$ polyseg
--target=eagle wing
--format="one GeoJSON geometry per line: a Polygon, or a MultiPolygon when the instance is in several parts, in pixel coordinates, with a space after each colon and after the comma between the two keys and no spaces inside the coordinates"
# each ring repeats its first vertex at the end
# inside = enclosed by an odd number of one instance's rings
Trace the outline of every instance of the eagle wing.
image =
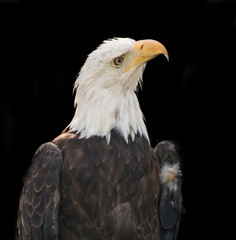
{"type": "Polygon", "coordinates": [[[180,217],[182,205],[181,182],[181,176],[180,178],[181,173],[179,169],[180,161],[179,163],[179,158],[176,152],[174,144],[167,141],[163,141],[156,146],[154,150],[157,157],[159,161],[161,169],[161,188],[159,200],[159,206],[160,232],[160,240],[176,240],[179,227],[180,217]]]}
{"type": "Polygon", "coordinates": [[[32,163],[25,181],[20,200],[18,220],[17,222],[18,228],[18,236],[19,240],[39,239],[37,240],[57,239],[58,233],[58,222],[57,224],[60,195],[60,173],[63,157],[58,147],[52,143],[46,143],[41,146],[36,153],[32,161],[32,163]]]}

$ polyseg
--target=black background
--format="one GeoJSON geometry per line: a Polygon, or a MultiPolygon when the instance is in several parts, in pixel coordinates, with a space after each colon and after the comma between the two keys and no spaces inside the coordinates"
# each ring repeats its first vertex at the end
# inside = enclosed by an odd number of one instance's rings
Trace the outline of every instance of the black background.
{"type": "Polygon", "coordinates": [[[234,228],[233,199],[235,188],[235,135],[234,131],[235,117],[235,101],[236,25],[236,6],[234,1],[212,0],[183,0],[143,1],[127,0],[91,1],[27,0],[0,0],[0,38],[1,120],[3,121],[1,131],[1,222],[4,224],[2,230],[7,239],[12,239],[14,235],[18,203],[23,180],[34,153],[41,144],[51,140],[59,134],[71,120],[74,113],[72,88],[74,81],[88,54],[92,51],[105,39],[113,37],[130,37],[137,40],[150,38],[158,40],[167,47],[170,58],[169,64],[163,56],[149,62],[144,73],[143,90],[138,93],[141,107],[145,116],[148,130],[153,145],[164,139],[174,141],[177,145],[182,160],[183,180],[183,192],[185,212],[180,227],[179,239],[201,239],[230,238],[234,228]]]}

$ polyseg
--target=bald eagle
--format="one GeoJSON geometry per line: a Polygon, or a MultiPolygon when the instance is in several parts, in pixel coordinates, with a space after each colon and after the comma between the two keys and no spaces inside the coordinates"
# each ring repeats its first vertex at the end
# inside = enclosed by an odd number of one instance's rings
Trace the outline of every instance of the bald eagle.
{"type": "Polygon", "coordinates": [[[65,131],[52,141],[42,145],[36,152],[26,177],[20,199],[18,219],[18,236],[20,240],[53,240],[57,239],[64,240],[76,239],[87,240],[127,240],[141,239],[170,240],[176,239],[179,225],[181,202],[181,185],[179,161],[174,145],[166,141],[159,143],[154,149],[151,147],[146,127],[136,94],[137,89],[142,80],[142,76],[146,63],[150,60],[163,53],[168,60],[168,52],[162,44],[153,40],[144,40],[138,41],[128,38],[113,38],[105,41],[94,51],[89,55],[76,80],[74,86],[76,92],[75,99],[75,115],[65,131]]]}

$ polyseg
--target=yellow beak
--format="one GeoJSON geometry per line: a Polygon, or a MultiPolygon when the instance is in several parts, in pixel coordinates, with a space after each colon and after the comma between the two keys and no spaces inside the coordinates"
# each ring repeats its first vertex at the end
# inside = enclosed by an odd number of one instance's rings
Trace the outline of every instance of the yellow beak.
{"type": "Polygon", "coordinates": [[[164,54],[168,61],[169,61],[169,58],[168,53],[165,47],[159,42],[154,40],[148,39],[146,40],[142,40],[138,41],[133,44],[136,49],[138,52],[138,56],[134,58],[134,59],[131,63],[124,71],[125,74],[127,72],[136,65],[138,64],[140,65],[162,54],[164,54]]]}

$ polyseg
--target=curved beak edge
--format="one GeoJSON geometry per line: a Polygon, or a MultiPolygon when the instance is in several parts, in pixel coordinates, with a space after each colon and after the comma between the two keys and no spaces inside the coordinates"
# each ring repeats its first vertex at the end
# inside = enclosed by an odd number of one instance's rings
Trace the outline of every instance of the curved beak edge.
{"type": "Polygon", "coordinates": [[[136,49],[138,51],[138,55],[132,62],[123,72],[124,73],[128,72],[131,69],[136,65],[138,64],[140,65],[162,54],[167,58],[167,61],[169,61],[169,57],[168,52],[164,46],[159,42],[154,40],[148,39],[146,40],[142,40],[134,42],[133,45],[136,49]]]}
{"type": "Polygon", "coordinates": [[[149,59],[147,60],[150,60],[162,54],[167,58],[167,61],[169,61],[169,57],[168,52],[164,46],[159,42],[154,40],[148,39],[146,40],[142,40],[138,41],[133,44],[136,49],[137,49],[141,56],[142,56],[149,59]]]}

